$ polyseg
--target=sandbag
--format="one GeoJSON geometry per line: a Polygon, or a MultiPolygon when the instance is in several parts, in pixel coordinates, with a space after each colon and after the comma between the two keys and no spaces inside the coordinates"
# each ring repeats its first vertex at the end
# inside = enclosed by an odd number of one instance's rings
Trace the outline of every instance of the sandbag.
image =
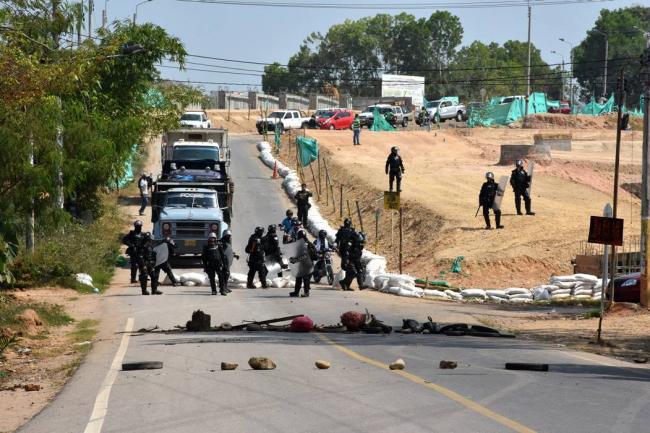
{"type": "Polygon", "coordinates": [[[551,300],[558,300],[567,299],[571,297],[572,296],[568,293],[555,293],[551,296],[551,300]]]}
{"type": "Polygon", "coordinates": [[[502,298],[507,298],[507,295],[505,291],[503,290],[489,289],[491,290],[486,290],[485,292],[487,296],[494,296],[502,298]]]}
{"type": "Polygon", "coordinates": [[[246,283],[247,281],[247,275],[239,273],[231,273],[230,276],[229,281],[237,283],[246,283]]]}
{"type": "MultiPolygon", "coordinates": [[[[162,285],[171,285],[172,283],[172,282],[169,277],[170,276],[166,274],[165,278],[162,283],[162,285]]],[[[180,281],[180,275],[175,272],[172,272],[176,281],[180,281]]]]}
{"type": "Polygon", "coordinates": [[[551,295],[570,295],[571,293],[571,289],[557,289],[559,290],[555,290],[551,295]]]}
{"type": "Polygon", "coordinates": [[[393,287],[388,287],[387,292],[393,294],[398,294],[400,292],[401,288],[396,286],[391,286],[393,287]]]}
{"type": "Polygon", "coordinates": [[[449,297],[445,292],[433,289],[424,289],[423,292],[425,296],[428,296],[438,298],[449,299],[449,297]]]}
{"type": "Polygon", "coordinates": [[[593,294],[593,290],[591,289],[584,289],[580,290],[576,290],[572,293],[576,296],[581,296],[585,295],[592,296],[593,294]]]}
{"type": "Polygon", "coordinates": [[[574,298],[577,300],[590,300],[592,299],[592,295],[576,295],[574,298]]]}
{"type": "Polygon", "coordinates": [[[598,281],[598,277],[593,275],[587,274],[574,274],[574,279],[578,281],[589,282],[594,283],[594,284],[598,281]]]}
{"type": "Polygon", "coordinates": [[[551,295],[549,291],[546,287],[542,286],[533,289],[533,299],[536,300],[547,300],[551,298],[551,295]]]}
{"type": "Polygon", "coordinates": [[[495,302],[500,303],[507,302],[508,300],[507,298],[498,296],[490,295],[488,295],[488,299],[495,302]]]}
{"type": "Polygon", "coordinates": [[[559,281],[555,281],[557,282],[552,282],[552,285],[554,285],[560,289],[567,289],[569,290],[573,288],[576,284],[576,282],[574,281],[565,282],[559,281]]]}
{"type": "Polygon", "coordinates": [[[530,293],[526,293],[528,294],[519,294],[509,295],[509,300],[516,299],[533,299],[533,295],[530,293]]]}
{"type": "Polygon", "coordinates": [[[533,301],[532,299],[528,298],[510,298],[508,302],[513,304],[532,303],[533,301]]]}
{"type": "Polygon", "coordinates": [[[414,297],[418,298],[422,297],[422,292],[418,291],[411,291],[404,288],[399,288],[399,292],[396,294],[399,296],[410,297],[414,297]]]}
{"type": "Polygon", "coordinates": [[[274,287],[279,288],[283,288],[287,286],[288,282],[286,278],[284,277],[276,277],[271,280],[271,286],[274,287]]]}
{"type": "Polygon", "coordinates": [[[568,275],[564,276],[555,276],[551,277],[551,283],[554,284],[558,282],[573,282],[577,281],[574,275],[568,275]]]}
{"type": "Polygon", "coordinates": [[[465,289],[461,290],[461,294],[463,298],[480,298],[484,299],[486,298],[486,294],[485,290],[481,289],[474,288],[472,289],[465,289]]]}
{"type": "Polygon", "coordinates": [[[513,295],[526,294],[530,294],[530,290],[526,288],[509,288],[505,290],[505,292],[509,297],[513,295]]]}
{"type": "Polygon", "coordinates": [[[445,290],[444,293],[448,295],[451,299],[458,300],[462,300],[463,298],[463,296],[459,293],[452,290],[445,290]]]}
{"type": "Polygon", "coordinates": [[[179,281],[184,285],[189,285],[186,283],[191,282],[195,285],[203,286],[208,284],[208,280],[207,275],[203,273],[193,272],[185,273],[179,276],[179,281]]]}
{"type": "Polygon", "coordinates": [[[373,285],[376,290],[383,291],[386,286],[387,286],[389,279],[388,277],[384,276],[376,276],[373,282],[373,285]]]}

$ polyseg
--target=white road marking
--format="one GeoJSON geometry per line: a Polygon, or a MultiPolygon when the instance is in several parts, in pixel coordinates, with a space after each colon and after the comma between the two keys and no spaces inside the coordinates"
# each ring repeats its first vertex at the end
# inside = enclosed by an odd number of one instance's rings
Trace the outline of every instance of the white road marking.
{"type": "Polygon", "coordinates": [[[120,344],[107,374],[96,397],[92,413],[85,429],[83,433],[100,433],[107,413],[109,397],[113,385],[118,373],[121,369],[121,365],[127,349],[131,331],[133,330],[134,322],[134,318],[128,318],[120,344]]]}

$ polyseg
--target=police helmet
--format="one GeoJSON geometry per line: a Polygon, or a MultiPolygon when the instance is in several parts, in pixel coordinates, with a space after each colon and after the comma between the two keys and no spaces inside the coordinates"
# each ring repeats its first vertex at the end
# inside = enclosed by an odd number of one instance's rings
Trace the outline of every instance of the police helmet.
{"type": "Polygon", "coordinates": [[[216,240],[217,238],[217,237],[216,233],[212,232],[211,232],[208,237],[208,241],[212,240],[212,239],[216,240]]]}
{"type": "Polygon", "coordinates": [[[152,236],[150,232],[145,232],[144,235],[144,239],[147,240],[151,240],[152,238],[152,236]]]}
{"type": "Polygon", "coordinates": [[[391,149],[391,152],[396,153],[399,151],[399,147],[395,146],[394,145],[391,149]]]}
{"type": "Polygon", "coordinates": [[[352,226],[352,222],[350,218],[345,218],[344,221],[344,227],[349,228],[353,227],[352,226]]]}
{"type": "Polygon", "coordinates": [[[134,227],[141,227],[143,226],[143,222],[140,220],[136,220],[134,223],[134,227]]]}
{"type": "Polygon", "coordinates": [[[306,239],[306,233],[305,231],[301,229],[302,230],[298,230],[296,235],[297,239],[306,239]]]}
{"type": "Polygon", "coordinates": [[[268,233],[276,233],[276,225],[272,224],[268,226],[268,233]]]}
{"type": "Polygon", "coordinates": [[[222,238],[229,237],[232,235],[231,231],[228,229],[224,231],[222,235],[222,238]]]}
{"type": "Polygon", "coordinates": [[[524,165],[524,161],[520,159],[516,161],[516,166],[519,167],[523,167],[524,165]]]}
{"type": "Polygon", "coordinates": [[[293,216],[293,211],[290,209],[289,208],[286,212],[286,216],[290,218],[293,216]]]}
{"type": "Polygon", "coordinates": [[[255,235],[260,236],[264,233],[264,228],[260,226],[259,226],[255,228],[255,235]]]}
{"type": "Polygon", "coordinates": [[[326,238],[327,234],[326,230],[320,230],[318,234],[319,238],[323,239],[326,238]]]}
{"type": "Polygon", "coordinates": [[[485,179],[490,179],[494,180],[494,174],[491,172],[487,172],[485,176],[487,178],[485,179]]]}
{"type": "Polygon", "coordinates": [[[363,232],[358,232],[357,235],[357,240],[360,242],[365,242],[366,240],[366,234],[363,232]]]}

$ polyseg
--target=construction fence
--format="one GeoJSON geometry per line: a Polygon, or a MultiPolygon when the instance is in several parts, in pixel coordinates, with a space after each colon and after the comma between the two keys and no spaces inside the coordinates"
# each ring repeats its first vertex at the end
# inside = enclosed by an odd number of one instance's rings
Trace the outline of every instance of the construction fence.
{"type": "Polygon", "coordinates": [[[350,95],[341,95],[338,99],[323,95],[317,94],[312,94],[308,96],[304,96],[287,93],[281,93],[276,96],[254,91],[245,92],[241,92],[222,90],[212,91],[209,95],[209,108],[218,109],[247,110],[257,110],[261,108],[270,110],[281,109],[290,109],[303,111],[334,108],[350,108],[352,104],[350,95]]]}

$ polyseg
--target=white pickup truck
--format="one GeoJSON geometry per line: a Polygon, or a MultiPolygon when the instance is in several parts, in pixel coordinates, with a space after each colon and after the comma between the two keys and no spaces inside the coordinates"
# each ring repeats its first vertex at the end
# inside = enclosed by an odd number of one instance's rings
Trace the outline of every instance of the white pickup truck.
{"type": "Polygon", "coordinates": [[[258,118],[256,122],[256,127],[259,134],[263,134],[265,127],[267,132],[271,132],[275,131],[276,127],[280,128],[281,132],[291,129],[307,128],[309,124],[310,118],[305,116],[300,110],[279,110],[271,113],[265,118],[258,118]]]}
{"type": "Polygon", "coordinates": [[[431,101],[426,104],[426,108],[430,119],[437,123],[447,120],[454,119],[459,122],[466,120],[466,108],[463,104],[458,104],[451,100],[447,99],[443,99],[441,100],[431,101]]]}

